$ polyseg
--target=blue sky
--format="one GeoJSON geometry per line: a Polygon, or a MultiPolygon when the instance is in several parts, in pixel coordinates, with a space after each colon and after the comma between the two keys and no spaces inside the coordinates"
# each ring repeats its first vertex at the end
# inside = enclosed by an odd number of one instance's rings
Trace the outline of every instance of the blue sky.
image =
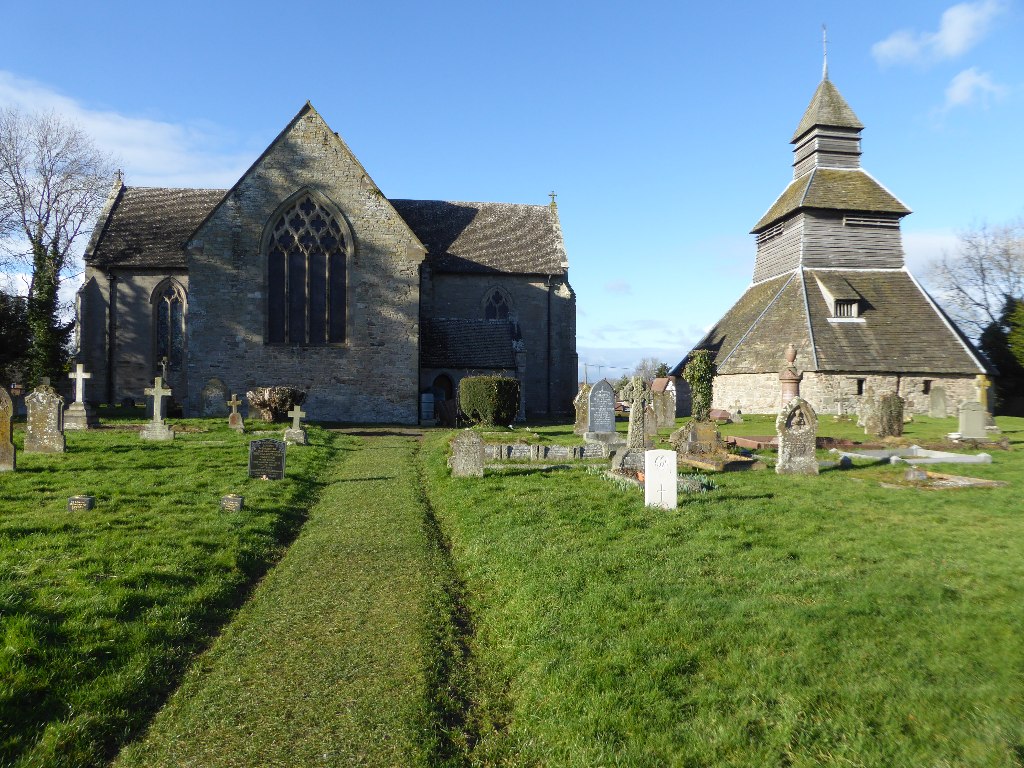
{"type": "Polygon", "coordinates": [[[903,225],[910,267],[922,278],[927,261],[956,246],[956,233],[984,222],[1001,223],[1024,213],[1024,56],[1023,0],[980,0],[961,4],[924,2],[651,3],[549,2],[512,3],[93,3],[7,4],[0,58],[0,103],[57,110],[89,130],[100,145],[117,156],[130,185],[229,187],[308,99],[346,141],[389,197],[544,203],[555,190],[577,295],[579,359],[613,375],[651,354],[674,364],[750,284],[755,246],[749,230],[792,177],[789,138],[821,78],[821,23],[828,23],[830,76],[865,125],[863,166],[915,211],[903,225]]]}

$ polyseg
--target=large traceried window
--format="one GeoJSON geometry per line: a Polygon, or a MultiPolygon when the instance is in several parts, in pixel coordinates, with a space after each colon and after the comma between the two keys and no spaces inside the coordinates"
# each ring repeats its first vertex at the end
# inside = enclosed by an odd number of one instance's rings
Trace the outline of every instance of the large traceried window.
{"type": "Polygon", "coordinates": [[[273,226],[268,246],[268,342],[314,345],[345,342],[346,333],[346,244],[345,231],[334,215],[310,195],[306,193],[288,207],[273,226]]]}
{"type": "Polygon", "coordinates": [[[511,313],[510,300],[503,291],[495,288],[489,294],[484,303],[484,315],[486,320],[505,320],[509,318],[511,313]]]}
{"type": "Polygon", "coordinates": [[[153,299],[155,319],[155,353],[154,358],[158,362],[166,358],[170,369],[175,370],[181,369],[184,361],[184,295],[180,286],[172,281],[168,281],[156,289],[153,299]]]}

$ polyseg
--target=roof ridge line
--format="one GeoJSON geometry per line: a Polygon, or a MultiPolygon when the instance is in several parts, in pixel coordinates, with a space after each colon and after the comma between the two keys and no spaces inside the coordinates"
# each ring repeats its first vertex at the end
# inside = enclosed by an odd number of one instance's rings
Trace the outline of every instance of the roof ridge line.
{"type": "Polygon", "coordinates": [[[729,353],[719,364],[716,360],[716,367],[719,368],[727,362],[732,355],[768,312],[795,276],[797,270],[796,268],[772,299],[766,305],[764,309],[761,313],[738,340],[729,353]]]}
{"type": "Polygon", "coordinates": [[[803,207],[817,171],[819,167],[814,167],[808,175],[808,179],[803,194],[802,194],[798,208],[803,207]]]}
{"type": "Polygon", "coordinates": [[[815,371],[819,369],[819,364],[816,351],[816,345],[814,341],[813,329],[810,315],[806,281],[804,278],[804,269],[801,265],[799,268],[804,301],[805,315],[807,322],[808,331],[813,363],[815,371]]]}
{"type": "Polygon", "coordinates": [[[890,190],[887,186],[882,183],[863,167],[856,169],[863,173],[882,188],[887,193],[893,197],[898,202],[911,213],[913,213],[912,209],[890,190]]]}

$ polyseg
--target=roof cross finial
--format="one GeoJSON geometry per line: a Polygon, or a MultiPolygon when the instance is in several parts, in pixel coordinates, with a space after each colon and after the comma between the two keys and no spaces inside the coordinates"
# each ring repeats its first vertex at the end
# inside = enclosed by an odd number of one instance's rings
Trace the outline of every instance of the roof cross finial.
{"type": "Polygon", "coordinates": [[[553,191],[548,194],[550,195],[552,204],[554,204],[555,203],[556,193],[553,191]]]}
{"type": "Polygon", "coordinates": [[[822,80],[828,80],[827,48],[827,26],[823,22],[822,27],[823,57],[823,67],[822,80]]]}

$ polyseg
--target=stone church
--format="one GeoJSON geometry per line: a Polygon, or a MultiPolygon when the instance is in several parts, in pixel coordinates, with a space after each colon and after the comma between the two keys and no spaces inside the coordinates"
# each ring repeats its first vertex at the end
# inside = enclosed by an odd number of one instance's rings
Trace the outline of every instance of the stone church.
{"type": "MultiPolygon", "coordinates": [[[[825,73],[792,137],[794,178],[753,228],[757,249],[751,286],[694,348],[713,351],[719,374],[714,383],[713,407],[750,413],[777,413],[780,407],[779,375],[788,343],[797,349],[796,367],[804,372],[800,393],[820,413],[852,412],[865,395],[895,392],[905,399],[908,412],[928,413],[932,389],[940,387],[952,415],[960,402],[977,399],[976,376],[990,374],[989,366],[911,274],[905,264],[899,223],[911,210],[860,166],[862,124],[825,73]]],[[[670,372],[680,376],[688,356],[670,372]]]]}
{"type": "Polygon", "coordinates": [[[556,205],[533,205],[388,199],[346,145],[308,102],[237,182],[228,190],[130,187],[117,177],[85,253],[85,282],[79,293],[79,358],[93,373],[90,399],[115,403],[127,398],[140,400],[166,358],[167,382],[188,416],[199,413],[202,389],[216,378],[232,393],[259,386],[292,385],[307,391],[306,410],[312,419],[354,422],[416,423],[422,394],[451,399],[466,375],[497,374],[518,377],[522,387],[521,413],[532,417],[568,413],[576,391],[575,302],[556,205]]]}

